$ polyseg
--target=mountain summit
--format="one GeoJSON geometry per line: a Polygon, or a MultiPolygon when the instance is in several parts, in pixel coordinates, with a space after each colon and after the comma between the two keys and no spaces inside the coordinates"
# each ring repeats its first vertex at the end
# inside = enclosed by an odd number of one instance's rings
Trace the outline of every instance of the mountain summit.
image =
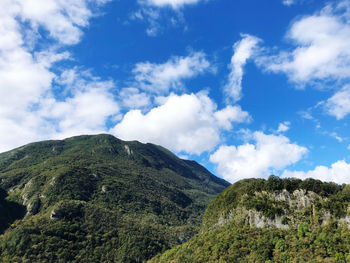
{"type": "Polygon", "coordinates": [[[197,232],[203,212],[208,202],[230,184],[216,177],[196,162],[180,159],[163,147],[151,144],[143,144],[136,141],[126,142],[109,135],[103,135],[73,137],[63,140],[37,142],[0,154],[0,232],[0,262],[142,262],[167,249],[187,240],[197,232]]]}

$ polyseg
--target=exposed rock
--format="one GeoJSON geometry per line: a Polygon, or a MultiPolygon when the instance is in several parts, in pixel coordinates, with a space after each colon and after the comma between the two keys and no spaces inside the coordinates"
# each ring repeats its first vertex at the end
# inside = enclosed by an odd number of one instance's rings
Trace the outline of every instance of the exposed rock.
{"type": "Polygon", "coordinates": [[[124,147],[126,151],[129,156],[133,155],[133,152],[128,145],[124,145],[124,147]]]}
{"type": "Polygon", "coordinates": [[[270,227],[275,227],[281,229],[287,229],[288,225],[283,224],[282,221],[282,216],[275,216],[275,218],[274,219],[270,219],[264,216],[262,213],[255,210],[248,210],[244,207],[240,207],[232,210],[231,211],[227,217],[221,217],[215,227],[219,226],[224,225],[232,221],[239,222],[244,222],[250,225],[250,226],[254,226],[259,228],[270,227]]]}
{"type": "MultiPolygon", "coordinates": [[[[232,221],[245,223],[259,228],[270,227],[275,227],[281,229],[286,229],[290,227],[290,225],[298,225],[305,209],[312,209],[312,217],[315,217],[317,213],[319,217],[319,221],[322,225],[326,225],[331,220],[332,216],[330,212],[324,210],[316,212],[314,204],[317,201],[326,200],[313,192],[300,189],[301,190],[296,190],[291,194],[286,190],[278,191],[271,193],[264,191],[255,193],[256,197],[267,198],[272,201],[281,201],[286,203],[287,207],[282,215],[275,215],[273,219],[267,217],[261,212],[244,207],[244,202],[237,207],[233,209],[227,214],[220,217],[214,228],[224,225],[232,221]]],[[[350,212],[346,217],[338,218],[338,221],[346,224],[350,227],[350,212]]]]}
{"type": "Polygon", "coordinates": [[[54,185],[56,181],[56,180],[55,176],[50,183],[50,185],[54,185]]]}
{"type": "Polygon", "coordinates": [[[26,205],[27,209],[27,214],[25,215],[34,215],[38,213],[39,211],[39,207],[40,209],[41,202],[39,197],[37,197],[32,200],[33,201],[28,202],[27,207],[26,205]]]}
{"type": "Polygon", "coordinates": [[[54,219],[58,218],[58,217],[55,210],[52,210],[51,214],[50,215],[50,219],[54,219]]]}
{"type": "Polygon", "coordinates": [[[32,179],[30,179],[24,186],[24,188],[25,190],[29,188],[32,184],[32,179]]]}

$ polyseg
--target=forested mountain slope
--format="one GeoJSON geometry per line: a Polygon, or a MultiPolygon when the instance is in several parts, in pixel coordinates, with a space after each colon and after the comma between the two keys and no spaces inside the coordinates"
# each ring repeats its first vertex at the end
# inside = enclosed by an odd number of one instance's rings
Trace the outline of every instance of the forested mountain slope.
{"type": "Polygon", "coordinates": [[[34,143],[0,154],[0,240],[0,262],[142,262],[163,251],[189,239],[198,229],[205,206],[214,196],[229,185],[225,180],[219,179],[195,162],[180,159],[164,148],[151,144],[143,144],[135,141],[126,142],[109,135],[97,135],[95,136],[80,136],[58,141],[47,141],[34,143]]]}
{"type": "Polygon", "coordinates": [[[200,233],[196,235],[187,242],[168,251],[154,258],[151,262],[269,262],[350,262],[350,185],[337,185],[333,183],[324,183],[318,180],[308,179],[304,181],[296,179],[280,179],[272,175],[268,180],[258,179],[250,179],[237,182],[215,197],[206,210],[200,233]]]}

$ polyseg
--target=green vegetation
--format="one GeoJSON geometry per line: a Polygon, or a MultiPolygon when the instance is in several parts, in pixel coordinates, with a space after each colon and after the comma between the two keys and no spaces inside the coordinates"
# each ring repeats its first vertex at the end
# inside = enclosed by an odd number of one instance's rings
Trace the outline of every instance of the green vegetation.
{"type": "Polygon", "coordinates": [[[108,135],[74,137],[61,141],[48,141],[30,144],[0,155],[0,200],[0,240],[0,262],[143,262],[157,254],[185,241],[198,232],[204,208],[211,199],[229,185],[226,181],[217,178],[195,162],[182,160],[160,146],[136,142],[125,142],[108,135]]]}
{"type": "Polygon", "coordinates": [[[249,209],[255,209],[258,211],[263,211],[268,216],[273,218],[276,213],[280,213],[283,208],[275,205],[282,203],[278,201],[255,196],[255,192],[263,192],[263,191],[272,193],[276,191],[280,191],[284,189],[291,193],[296,190],[301,189],[308,191],[314,192],[322,197],[329,198],[327,204],[333,213],[342,214],[348,201],[350,201],[350,195],[346,195],[350,190],[350,188],[332,183],[321,182],[320,180],[308,179],[303,181],[295,178],[283,179],[283,180],[275,176],[270,176],[268,180],[260,179],[250,179],[242,180],[225,189],[221,194],[216,196],[206,209],[203,221],[203,229],[207,229],[213,226],[219,219],[222,215],[226,215],[233,209],[240,205],[248,208],[249,209]]]}
{"type": "Polygon", "coordinates": [[[256,179],[242,180],[229,187],[220,194],[214,198],[206,210],[203,220],[201,231],[187,242],[171,249],[153,258],[150,262],[281,262],[350,262],[350,217],[349,213],[350,197],[350,185],[338,185],[310,179],[303,181],[296,179],[280,179],[272,175],[268,180],[256,179]]]}

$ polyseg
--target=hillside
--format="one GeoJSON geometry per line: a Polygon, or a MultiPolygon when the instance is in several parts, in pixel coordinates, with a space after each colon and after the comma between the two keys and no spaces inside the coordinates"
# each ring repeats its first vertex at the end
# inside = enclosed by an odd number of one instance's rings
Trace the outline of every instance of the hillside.
{"type": "Polygon", "coordinates": [[[109,135],[97,135],[95,136],[80,136],[58,141],[47,141],[34,143],[0,154],[0,235],[0,262],[142,262],[161,252],[185,241],[198,231],[204,209],[211,199],[229,185],[226,181],[219,179],[195,162],[180,159],[164,148],[151,144],[143,144],[135,141],[126,142],[109,135]]]}
{"type": "Polygon", "coordinates": [[[209,205],[205,213],[200,233],[196,235],[187,242],[168,251],[154,258],[151,262],[350,262],[350,185],[337,185],[333,183],[323,183],[317,180],[308,179],[304,181],[296,179],[280,179],[272,175],[268,180],[254,179],[242,180],[229,187],[215,198],[209,205]]]}

